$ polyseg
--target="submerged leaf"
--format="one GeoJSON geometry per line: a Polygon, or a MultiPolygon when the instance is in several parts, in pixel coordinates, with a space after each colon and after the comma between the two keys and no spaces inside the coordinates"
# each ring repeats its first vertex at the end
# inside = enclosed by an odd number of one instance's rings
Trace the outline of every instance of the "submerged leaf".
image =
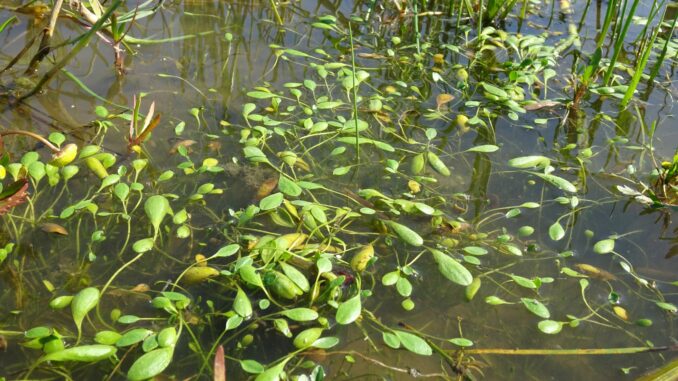
{"type": "Polygon", "coordinates": [[[66,236],[68,235],[68,231],[62,226],[54,223],[44,223],[40,225],[41,230],[42,230],[47,233],[51,233],[66,236]]]}
{"type": "Polygon", "coordinates": [[[25,179],[20,179],[4,188],[0,195],[0,216],[5,214],[15,207],[22,204],[27,201],[28,195],[27,191],[28,189],[28,181],[25,179]]]}
{"type": "Polygon", "coordinates": [[[439,110],[441,106],[442,106],[452,101],[455,97],[451,94],[443,93],[444,94],[439,94],[436,98],[436,105],[439,110]]]}
{"type": "Polygon", "coordinates": [[[272,177],[266,180],[261,184],[257,190],[254,200],[258,201],[269,195],[278,185],[278,178],[272,177]]]}

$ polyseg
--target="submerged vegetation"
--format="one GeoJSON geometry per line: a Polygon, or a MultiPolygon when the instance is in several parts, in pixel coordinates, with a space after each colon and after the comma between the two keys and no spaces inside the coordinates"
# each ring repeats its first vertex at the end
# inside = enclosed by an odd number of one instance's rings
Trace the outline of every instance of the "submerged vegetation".
{"type": "Polygon", "coordinates": [[[675,37],[677,6],[664,1],[614,0],[607,3],[556,1],[354,1],[335,5],[298,2],[85,2],[7,2],[0,7],[0,180],[0,286],[0,379],[215,379],[293,380],[434,378],[456,380],[531,378],[670,379],[678,374],[674,355],[678,240],[673,217],[678,207],[678,153],[672,112],[678,41],[675,37]]]}

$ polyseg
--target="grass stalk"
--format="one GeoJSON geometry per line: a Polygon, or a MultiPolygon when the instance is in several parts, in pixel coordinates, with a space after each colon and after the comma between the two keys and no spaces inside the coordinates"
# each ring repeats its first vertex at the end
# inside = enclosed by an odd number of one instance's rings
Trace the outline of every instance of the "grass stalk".
{"type": "Polygon", "coordinates": [[[280,15],[276,3],[275,5],[275,0],[270,0],[270,3],[274,13],[276,21],[280,27],[281,26],[283,25],[283,21],[280,15]]]}
{"type": "Polygon", "coordinates": [[[624,12],[621,13],[621,17],[625,17],[619,33],[615,37],[614,51],[604,78],[603,83],[605,86],[609,86],[614,70],[616,63],[623,46],[624,41],[636,10],[641,0],[634,0],[628,13],[624,12]]]}
{"type": "Polygon", "coordinates": [[[618,0],[610,0],[602,27],[598,37],[596,47],[601,49],[607,35],[612,18],[616,9],[618,5],[618,0]]]}
{"type": "Polygon", "coordinates": [[[648,61],[653,48],[654,42],[659,32],[659,27],[657,27],[652,34],[649,40],[646,40],[645,46],[643,48],[641,56],[635,68],[635,70],[627,89],[624,97],[621,102],[621,107],[624,108],[628,105],[629,102],[632,98],[639,83],[643,73],[648,61]]]}

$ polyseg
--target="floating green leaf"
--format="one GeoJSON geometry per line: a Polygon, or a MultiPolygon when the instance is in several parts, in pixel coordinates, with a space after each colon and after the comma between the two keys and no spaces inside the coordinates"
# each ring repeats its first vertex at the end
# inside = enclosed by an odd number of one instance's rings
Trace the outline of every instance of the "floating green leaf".
{"type": "Polygon", "coordinates": [[[96,344],[94,345],[88,345],[72,347],[59,351],[50,353],[42,357],[37,361],[40,363],[49,361],[58,362],[68,361],[85,362],[95,362],[106,359],[116,354],[117,348],[109,345],[104,345],[96,344]]]}
{"type": "Polygon", "coordinates": [[[271,92],[259,91],[251,91],[247,93],[247,96],[257,99],[266,99],[276,97],[276,94],[270,93],[271,92]]]}
{"type": "Polygon", "coordinates": [[[176,343],[178,337],[176,329],[173,327],[167,327],[160,331],[157,336],[157,342],[159,346],[164,348],[167,347],[173,347],[176,343]]]}
{"type": "Polygon", "coordinates": [[[508,93],[504,90],[500,88],[485,82],[481,82],[481,84],[486,91],[490,94],[495,96],[499,98],[509,98],[509,97],[508,93]]]}
{"type": "Polygon", "coordinates": [[[133,381],[140,381],[152,378],[163,372],[170,365],[174,351],[172,347],[166,347],[153,350],[139,357],[132,365],[128,371],[127,376],[128,380],[133,381]]]}
{"type": "Polygon", "coordinates": [[[491,305],[512,304],[496,296],[492,295],[485,298],[485,302],[491,305]]]}
{"type": "Polygon", "coordinates": [[[234,300],[233,307],[234,311],[244,318],[249,318],[252,314],[252,306],[250,301],[248,297],[242,289],[238,287],[235,299],[234,300]]]}
{"type": "Polygon", "coordinates": [[[278,192],[270,195],[262,199],[259,204],[259,208],[264,211],[275,209],[281,205],[284,199],[283,193],[278,192]]]}
{"type": "Polygon", "coordinates": [[[595,243],[593,249],[595,253],[600,254],[605,254],[609,253],[613,251],[615,246],[615,240],[613,239],[605,239],[599,241],[595,243]]]}
{"type": "Polygon", "coordinates": [[[434,153],[429,151],[427,154],[428,161],[431,166],[435,171],[444,176],[450,176],[451,174],[450,170],[438,156],[434,153]]]}
{"type": "Polygon", "coordinates": [[[463,347],[468,347],[473,346],[473,342],[471,340],[464,338],[455,338],[448,340],[451,343],[458,346],[463,347]]]}
{"type": "Polygon", "coordinates": [[[153,195],[147,199],[144,205],[144,209],[150,221],[154,228],[154,238],[158,234],[161,222],[164,218],[171,210],[169,202],[165,196],[159,195],[153,195]]]}
{"type": "Polygon", "coordinates": [[[310,345],[312,346],[312,347],[320,349],[327,349],[331,348],[335,346],[340,342],[339,338],[335,337],[323,337],[318,339],[310,345]]]}
{"type": "Polygon", "coordinates": [[[136,328],[130,330],[126,332],[116,341],[115,345],[118,347],[127,347],[138,343],[144,340],[148,337],[152,335],[154,332],[145,328],[136,328]]]}
{"type": "Polygon", "coordinates": [[[432,355],[432,349],[426,341],[420,337],[414,334],[407,332],[395,330],[394,333],[398,338],[403,347],[412,352],[419,355],[428,356],[432,355]]]}
{"type": "Polygon", "coordinates": [[[466,285],[465,293],[465,297],[467,301],[472,301],[481,286],[481,278],[479,277],[475,277],[471,283],[467,287],[466,285]]]}
{"type": "Polygon", "coordinates": [[[257,361],[255,360],[248,359],[246,360],[241,360],[240,363],[242,369],[246,372],[252,374],[258,374],[263,373],[265,369],[263,365],[257,361]]]}
{"type": "Polygon", "coordinates": [[[337,323],[344,325],[349,324],[355,321],[360,315],[362,309],[360,297],[360,294],[357,295],[340,304],[336,314],[336,319],[337,323]]]}
{"type": "Polygon", "coordinates": [[[302,192],[302,188],[295,182],[291,180],[287,177],[281,174],[278,183],[278,189],[286,195],[294,197],[299,196],[302,192]]]}
{"type": "Polygon", "coordinates": [[[382,337],[386,345],[394,349],[396,349],[400,348],[401,344],[400,340],[396,334],[389,332],[385,331],[383,332],[382,333],[382,337]]]}
{"type": "Polygon", "coordinates": [[[481,145],[470,148],[466,150],[466,152],[470,152],[489,153],[495,152],[500,149],[499,148],[499,147],[495,145],[488,144],[486,145],[481,145]]]}
{"type": "Polygon", "coordinates": [[[88,313],[98,304],[100,297],[99,290],[93,287],[89,287],[82,290],[73,297],[71,304],[72,316],[78,331],[80,334],[83,320],[88,313]]]}
{"type": "Polygon", "coordinates": [[[132,249],[137,253],[141,253],[149,251],[153,248],[154,244],[154,242],[153,238],[147,238],[136,241],[132,246],[132,249]]]}
{"type": "Polygon", "coordinates": [[[536,315],[545,319],[547,319],[550,317],[550,313],[547,307],[536,299],[528,298],[521,298],[523,305],[531,312],[536,315]]]}
{"type": "Polygon", "coordinates": [[[285,360],[259,374],[254,381],[280,381],[280,375],[283,371],[286,364],[289,360],[287,357],[285,360]]]}
{"type": "Polygon", "coordinates": [[[656,305],[661,308],[669,312],[674,313],[678,312],[678,306],[677,308],[674,304],[665,302],[656,302],[656,305]]]}
{"type": "Polygon", "coordinates": [[[517,168],[523,169],[537,167],[547,167],[550,163],[550,159],[546,157],[534,155],[535,156],[526,156],[514,158],[508,161],[508,165],[512,167],[517,168]]]}
{"type": "Polygon", "coordinates": [[[559,333],[562,329],[563,324],[559,322],[551,320],[543,320],[538,323],[538,329],[542,332],[548,334],[555,334],[559,333]]]}
{"type": "Polygon", "coordinates": [[[463,251],[468,254],[478,256],[486,255],[488,252],[487,250],[481,247],[475,246],[467,246],[463,248],[463,251]]]}
{"type": "Polygon", "coordinates": [[[311,321],[315,320],[319,317],[318,313],[314,310],[307,308],[299,307],[301,308],[295,308],[281,311],[281,314],[290,319],[296,321],[311,321]]]}
{"type": "Polygon", "coordinates": [[[531,172],[535,175],[541,178],[545,181],[557,187],[562,190],[573,193],[578,192],[575,186],[567,180],[557,176],[549,174],[543,174],[541,173],[531,172]]]}
{"type": "Polygon", "coordinates": [[[550,238],[554,241],[558,241],[562,239],[565,235],[565,231],[561,224],[557,221],[556,222],[552,224],[549,228],[549,234],[550,238]]]}
{"type": "Polygon", "coordinates": [[[442,275],[446,277],[449,280],[457,284],[464,286],[469,286],[473,280],[473,276],[463,265],[453,258],[438,250],[432,249],[430,250],[433,255],[435,260],[438,264],[438,268],[442,275]]]}
{"type": "Polygon", "coordinates": [[[519,286],[531,289],[535,289],[538,288],[537,285],[534,280],[513,274],[509,275],[515,283],[516,282],[519,286]]]}
{"type": "Polygon", "coordinates": [[[323,332],[323,328],[313,327],[300,332],[293,340],[293,345],[297,348],[302,349],[300,348],[305,348],[309,346],[319,339],[323,332]]]}
{"type": "Polygon", "coordinates": [[[284,274],[288,276],[302,291],[306,292],[310,291],[310,285],[308,280],[304,274],[295,267],[284,262],[279,262],[284,274]]]}
{"type": "Polygon", "coordinates": [[[400,224],[393,221],[384,221],[385,224],[391,228],[400,239],[409,244],[413,246],[423,246],[423,238],[417,233],[406,226],[400,224]]]}

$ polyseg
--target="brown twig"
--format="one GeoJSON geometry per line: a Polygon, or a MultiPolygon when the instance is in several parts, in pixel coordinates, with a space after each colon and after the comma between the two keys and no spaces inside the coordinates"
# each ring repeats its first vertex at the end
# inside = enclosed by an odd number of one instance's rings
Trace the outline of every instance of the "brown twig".
{"type": "Polygon", "coordinates": [[[20,130],[9,130],[0,132],[0,138],[5,136],[12,135],[22,135],[30,137],[34,139],[38,140],[44,144],[51,150],[56,153],[60,152],[60,149],[47,140],[47,139],[40,135],[32,132],[20,130]]]}

